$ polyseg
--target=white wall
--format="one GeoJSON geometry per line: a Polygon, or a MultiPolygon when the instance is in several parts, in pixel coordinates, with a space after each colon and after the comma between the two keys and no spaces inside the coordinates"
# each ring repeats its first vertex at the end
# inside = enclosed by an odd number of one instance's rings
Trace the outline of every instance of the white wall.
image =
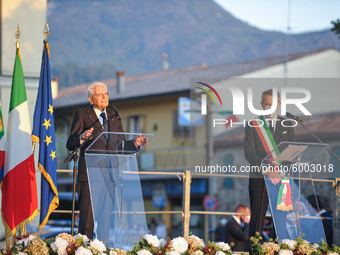
{"type": "MultiPolygon", "coordinates": [[[[250,86],[253,91],[253,105],[256,110],[261,110],[261,93],[266,90],[275,87],[281,92],[282,88],[294,87],[295,88],[304,88],[310,91],[311,95],[311,100],[307,103],[303,104],[312,115],[316,114],[340,111],[340,103],[339,99],[340,95],[340,54],[339,50],[330,49],[300,58],[289,62],[288,67],[288,79],[284,79],[284,64],[280,64],[238,76],[234,78],[224,79],[214,83],[209,83],[207,78],[207,82],[215,88],[221,97],[223,105],[217,107],[216,111],[229,110],[233,110],[233,99],[231,93],[227,88],[233,86],[241,89],[244,96],[244,106],[245,114],[238,118],[249,120],[256,116],[248,110],[247,100],[248,94],[247,90],[250,86]]],[[[304,115],[295,105],[288,106],[287,111],[297,115],[302,118],[304,115]]],[[[296,94],[287,94],[287,98],[298,98],[305,96],[302,94],[296,94]]],[[[217,133],[222,132],[219,129],[217,133]]]]}
{"type": "MultiPolygon", "coordinates": [[[[328,49],[323,51],[302,57],[288,62],[287,69],[287,78],[340,78],[340,51],[333,49],[328,49]]],[[[285,78],[284,66],[284,62],[270,67],[265,68],[238,76],[236,77],[240,78],[285,78]]]]}

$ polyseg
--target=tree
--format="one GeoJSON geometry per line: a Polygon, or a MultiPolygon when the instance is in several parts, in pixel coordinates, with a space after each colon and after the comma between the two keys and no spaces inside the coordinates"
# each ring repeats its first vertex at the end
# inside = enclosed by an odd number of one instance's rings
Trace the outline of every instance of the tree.
{"type": "Polygon", "coordinates": [[[339,35],[339,40],[340,38],[340,19],[335,20],[337,21],[332,21],[331,24],[333,24],[333,28],[330,30],[333,32],[337,35],[339,35]]]}

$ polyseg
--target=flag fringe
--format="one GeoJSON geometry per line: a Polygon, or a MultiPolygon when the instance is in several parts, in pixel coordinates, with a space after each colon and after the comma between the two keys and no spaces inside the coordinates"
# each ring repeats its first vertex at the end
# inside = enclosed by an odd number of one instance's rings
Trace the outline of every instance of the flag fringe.
{"type": "Polygon", "coordinates": [[[45,47],[46,47],[48,54],[49,58],[50,57],[50,53],[49,46],[48,42],[46,41],[45,47]]]}
{"type": "Polygon", "coordinates": [[[40,138],[39,137],[32,134],[31,136],[32,138],[32,142],[34,142],[38,144],[39,144],[40,138]]]}
{"type": "Polygon", "coordinates": [[[293,210],[293,205],[286,206],[284,205],[277,205],[277,209],[276,207],[277,210],[285,211],[289,211],[293,210]]]}
{"type": "Polygon", "coordinates": [[[22,62],[20,50],[18,47],[17,51],[17,55],[20,59],[20,62],[22,62]]]}
{"type": "Polygon", "coordinates": [[[36,209],[32,214],[31,216],[30,216],[26,219],[20,223],[11,230],[9,226],[7,224],[4,218],[3,213],[2,211],[1,213],[2,221],[5,228],[6,236],[15,236],[16,232],[17,232],[27,225],[32,222],[34,218],[38,215],[38,209],[36,209]]]}
{"type": "MultiPolygon", "coordinates": [[[[52,189],[55,195],[55,196],[51,202],[49,208],[48,212],[45,217],[45,218],[41,224],[39,224],[39,229],[40,231],[43,229],[47,222],[51,213],[59,206],[59,201],[57,188],[56,188],[52,179],[43,166],[39,163],[39,165],[38,163],[39,169],[44,177],[47,181],[52,189]]],[[[33,135],[32,136],[33,138],[33,135]]]]}
{"type": "Polygon", "coordinates": [[[55,196],[51,202],[48,212],[42,223],[39,224],[39,231],[43,231],[42,230],[45,226],[47,223],[49,219],[50,214],[59,206],[59,200],[58,196],[55,196]]]}

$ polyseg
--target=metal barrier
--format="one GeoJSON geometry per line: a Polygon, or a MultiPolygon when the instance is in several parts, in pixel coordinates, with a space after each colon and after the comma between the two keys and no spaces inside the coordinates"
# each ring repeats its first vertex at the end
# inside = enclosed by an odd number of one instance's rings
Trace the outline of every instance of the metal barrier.
{"type": "MultiPolygon", "coordinates": [[[[192,176],[209,177],[213,176],[210,174],[205,174],[193,173],[189,170],[182,172],[159,172],[161,171],[150,172],[140,171],[139,174],[142,175],[169,175],[182,176],[183,186],[183,201],[182,203],[183,207],[183,211],[148,211],[144,214],[182,214],[182,233],[183,237],[187,237],[189,234],[189,226],[191,213],[192,214],[215,215],[248,215],[250,214],[231,212],[203,211],[190,211],[190,190],[191,186],[192,176]]],[[[332,183],[335,194],[335,202],[333,206],[334,210],[333,217],[334,239],[334,244],[340,245],[340,178],[337,178],[333,180],[319,179],[313,179],[314,182],[325,182],[332,183]]],[[[221,177],[244,178],[248,178],[250,177],[242,175],[222,174],[214,174],[213,177],[221,177]]],[[[54,210],[53,213],[72,213],[72,210],[54,210]]],[[[73,173],[73,170],[57,170],[57,172],[69,173],[73,173]]],[[[127,172],[128,173],[133,173],[138,174],[135,172],[127,172]]],[[[301,178],[301,180],[309,180],[307,179],[301,178]]],[[[79,211],[74,212],[79,214],[79,211]]]]}

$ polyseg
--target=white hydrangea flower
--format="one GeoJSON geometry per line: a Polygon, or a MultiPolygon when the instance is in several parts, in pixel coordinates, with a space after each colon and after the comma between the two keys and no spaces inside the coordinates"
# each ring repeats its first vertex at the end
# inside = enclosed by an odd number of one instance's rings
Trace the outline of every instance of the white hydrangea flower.
{"type": "Polygon", "coordinates": [[[18,255],[29,255],[27,253],[23,252],[19,252],[18,255]]]}
{"type": "Polygon", "coordinates": [[[194,252],[194,255],[203,255],[204,253],[200,250],[198,250],[194,252]]]}
{"type": "Polygon", "coordinates": [[[283,239],[282,242],[283,244],[287,244],[289,249],[292,250],[294,250],[294,246],[298,243],[294,240],[286,239],[283,239]]]}
{"type": "Polygon", "coordinates": [[[138,250],[137,255],[151,255],[153,254],[149,251],[144,249],[139,251],[138,250]]]}
{"type": "Polygon", "coordinates": [[[157,236],[149,234],[145,234],[144,237],[148,243],[149,244],[154,247],[158,247],[157,248],[159,247],[161,243],[157,236]]]}
{"type": "Polygon", "coordinates": [[[181,255],[179,252],[175,251],[169,251],[171,252],[167,252],[166,255],[181,255]]]}
{"type": "Polygon", "coordinates": [[[214,254],[217,255],[227,255],[222,251],[218,251],[214,254]]]}
{"type": "Polygon", "coordinates": [[[23,246],[26,247],[27,247],[28,243],[34,239],[35,238],[37,237],[32,235],[31,236],[30,234],[27,238],[19,240],[18,242],[17,240],[17,244],[25,245],[23,246]]]}
{"type": "Polygon", "coordinates": [[[110,250],[110,255],[117,255],[119,254],[115,251],[114,250],[110,250]]]}
{"type": "Polygon", "coordinates": [[[88,249],[81,246],[76,250],[75,255],[93,255],[93,253],[88,249]]]}
{"type": "Polygon", "coordinates": [[[224,251],[230,251],[231,250],[230,246],[226,243],[222,242],[217,242],[219,243],[215,243],[216,246],[224,251]]]}
{"type": "Polygon", "coordinates": [[[336,252],[328,252],[327,255],[340,255],[336,252]]]}
{"type": "Polygon", "coordinates": [[[174,238],[171,242],[171,245],[173,250],[176,251],[181,254],[186,252],[188,249],[188,244],[186,240],[182,237],[176,237],[178,238],[174,238]]]}
{"type": "Polygon", "coordinates": [[[66,240],[61,238],[57,238],[51,245],[51,247],[53,251],[58,253],[58,255],[67,255],[67,253],[66,249],[69,244],[66,240]]]}
{"type": "Polygon", "coordinates": [[[89,242],[89,238],[85,235],[81,235],[79,232],[78,234],[74,236],[75,240],[82,241],[85,243],[89,242]]]}
{"type": "Polygon", "coordinates": [[[293,252],[289,250],[280,250],[279,255],[293,255],[293,252]]]}
{"type": "Polygon", "coordinates": [[[94,240],[90,242],[90,247],[95,250],[101,252],[102,252],[106,251],[106,247],[105,244],[97,239],[94,240]]]}

